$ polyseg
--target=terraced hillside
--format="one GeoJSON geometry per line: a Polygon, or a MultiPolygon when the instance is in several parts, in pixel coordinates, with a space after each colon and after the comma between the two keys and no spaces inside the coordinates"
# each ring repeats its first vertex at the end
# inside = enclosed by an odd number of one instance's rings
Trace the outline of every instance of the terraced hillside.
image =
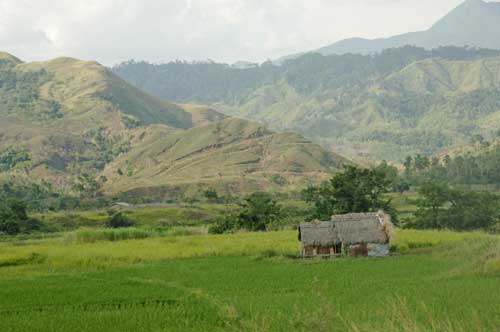
{"type": "Polygon", "coordinates": [[[298,134],[292,133],[275,133],[256,123],[236,118],[229,118],[208,125],[181,131],[174,131],[162,125],[139,128],[134,131],[130,151],[120,156],[106,166],[104,173],[113,184],[110,189],[115,192],[124,192],[130,187],[139,188],[146,192],[153,187],[163,186],[169,187],[188,184],[207,185],[226,191],[255,190],[262,188],[303,186],[310,181],[329,178],[331,172],[341,167],[347,160],[326,151],[319,146],[311,143],[298,134]]]}

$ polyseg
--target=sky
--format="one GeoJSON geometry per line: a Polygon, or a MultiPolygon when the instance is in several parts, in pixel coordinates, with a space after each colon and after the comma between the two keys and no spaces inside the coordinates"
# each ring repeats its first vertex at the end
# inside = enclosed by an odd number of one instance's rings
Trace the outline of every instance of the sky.
{"type": "Polygon", "coordinates": [[[354,37],[377,38],[413,31],[425,30],[464,0],[198,0],[0,0],[0,50],[10,53],[26,61],[45,60],[60,56],[68,56],[90,60],[96,60],[106,65],[111,65],[131,59],[155,62],[166,62],[177,59],[202,61],[210,59],[219,62],[232,63],[241,60],[259,62],[298,52],[313,50],[345,38],[354,37]]]}

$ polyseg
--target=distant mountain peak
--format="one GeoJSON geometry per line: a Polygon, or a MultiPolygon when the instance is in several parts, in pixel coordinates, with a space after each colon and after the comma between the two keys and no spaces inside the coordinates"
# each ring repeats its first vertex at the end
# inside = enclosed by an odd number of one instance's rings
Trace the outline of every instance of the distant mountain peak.
{"type": "Polygon", "coordinates": [[[373,39],[353,38],[345,39],[314,51],[323,55],[354,53],[355,54],[365,54],[378,53],[386,49],[410,45],[422,47],[429,49],[437,48],[441,46],[473,46],[481,48],[500,49],[500,2],[488,2],[481,0],[466,0],[451,11],[437,22],[429,29],[425,31],[408,33],[387,38],[373,39]]]}

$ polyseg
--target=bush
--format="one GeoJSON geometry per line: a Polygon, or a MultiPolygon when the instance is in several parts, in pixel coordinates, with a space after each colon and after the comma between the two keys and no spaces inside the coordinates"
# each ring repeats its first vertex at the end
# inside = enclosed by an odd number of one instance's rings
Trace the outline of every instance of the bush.
{"type": "Polygon", "coordinates": [[[227,216],[217,219],[216,222],[212,225],[210,226],[208,230],[209,234],[221,234],[233,232],[234,230],[239,228],[240,226],[239,221],[238,223],[238,218],[234,216],[227,216]]]}
{"type": "Polygon", "coordinates": [[[15,235],[21,233],[29,233],[33,231],[39,231],[44,229],[47,227],[41,221],[28,217],[26,210],[26,205],[24,202],[14,199],[0,201],[0,232],[9,235],[15,235]]]}
{"type": "Polygon", "coordinates": [[[135,225],[135,221],[129,218],[122,213],[120,212],[119,212],[115,214],[107,221],[106,226],[112,228],[124,228],[131,227],[135,225]]]}
{"type": "Polygon", "coordinates": [[[239,213],[234,216],[228,216],[218,219],[209,229],[209,234],[219,234],[231,232],[237,229],[245,229],[251,231],[264,231],[268,230],[270,226],[276,224],[283,219],[284,215],[282,209],[277,203],[273,196],[267,193],[261,192],[256,192],[246,197],[241,206],[239,213]]]}
{"type": "Polygon", "coordinates": [[[497,222],[497,223],[490,227],[489,232],[489,233],[494,234],[500,234],[500,222],[497,222]]]}
{"type": "Polygon", "coordinates": [[[210,189],[203,192],[203,195],[207,201],[211,203],[215,203],[219,202],[219,196],[216,190],[210,189]]]}
{"type": "Polygon", "coordinates": [[[8,220],[9,221],[6,221],[0,222],[0,233],[3,233],[9,235],[15,235],[20,233],[21,229],[20,230],[20,226],[17,222],[8,220]]]}

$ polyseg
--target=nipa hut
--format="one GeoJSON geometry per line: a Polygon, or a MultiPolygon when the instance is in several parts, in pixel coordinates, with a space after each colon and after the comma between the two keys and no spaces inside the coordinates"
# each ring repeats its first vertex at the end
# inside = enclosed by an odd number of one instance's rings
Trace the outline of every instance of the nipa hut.
{"type": "Polygon", "coordinates": [[[392,235],[393,224],[389,215],[381,211],[374,213],[356,213],[332,216],[330,221],[315,221],[308,223],[301,223],[299,226],[299,239],[302,244],[302,257],[332,257],[345,254],[353,256],[387,256],[389,253],[389,241],[392,235]]]}

